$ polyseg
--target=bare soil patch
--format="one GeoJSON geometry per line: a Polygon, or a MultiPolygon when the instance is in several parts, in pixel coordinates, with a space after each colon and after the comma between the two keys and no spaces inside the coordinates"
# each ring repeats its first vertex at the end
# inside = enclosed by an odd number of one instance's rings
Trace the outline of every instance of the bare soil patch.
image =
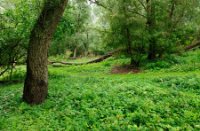
{"type": "Polygon", "coordinates": [[[124,65],[122,66],[116,66],[112,68],[111,73],[114,74],[126,74],[131,73],[136,74],[141,72],[142,71],[138,68],[136,68],[130,65],[124,65]]]}

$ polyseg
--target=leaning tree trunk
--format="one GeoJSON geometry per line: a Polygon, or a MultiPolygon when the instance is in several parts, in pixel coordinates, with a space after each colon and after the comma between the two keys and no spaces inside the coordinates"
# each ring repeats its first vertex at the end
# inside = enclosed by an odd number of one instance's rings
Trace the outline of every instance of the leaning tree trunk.
{"type": "Polygon", "coordinates": [[[46,99],[48,91],[48,67],[47,69],[48,61],[47,56],[49,44],[50,44],[53,34],[55,30],[67,4],[68,0],[46,0],[42,11],[31,33],[28,51],[27,62],[27,70],[26,77],[24,85],[23,98],[24,101],[30,104],[39,104],[43,102],[46,99]]]}

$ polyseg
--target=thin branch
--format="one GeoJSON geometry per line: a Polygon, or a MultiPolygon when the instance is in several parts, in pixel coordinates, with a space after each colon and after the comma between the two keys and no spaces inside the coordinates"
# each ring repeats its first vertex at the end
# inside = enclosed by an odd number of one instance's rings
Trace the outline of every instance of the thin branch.
{"type": "Polygon", "coordinates": [[[112,11],[112,9],[108,7],[107,7],[101,3],[97,0],[89,0],[90,3],[95,4],[98,6],[102,7],[107,10],[112,11]]]}
{"type": "Polygon", "coordinates": [[[129,10],[129,12],[136,14],[145,18],[146,18],[148,17],[138,12],[133,10],[129,10]]]}
{"type": "Polygon", "coordinates": [[[0,71],[0,76],[1,76],[9,70],[9,66],[7,66],[7,68],[1,72],[0,71]]]}
{"type": "Polygon", "coordinates": [[[147,10],[147,8],[141,0],[138,0],[138,1],[142,6],[144,9],[145,10],[147,10]]]}

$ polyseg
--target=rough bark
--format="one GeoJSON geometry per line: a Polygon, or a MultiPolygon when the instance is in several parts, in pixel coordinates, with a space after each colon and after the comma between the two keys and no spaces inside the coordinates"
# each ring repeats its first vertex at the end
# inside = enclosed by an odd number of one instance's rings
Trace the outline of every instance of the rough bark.
{"type": "Polygon", "coordinates": [[[67,4],[68,0],[46,0],[42,11],[31,33],[29,44],[27,60],[27,70],[26,77],[24,85],[23,98],[24,101],[30,104],[39,104],[43,102],[46,99],[48,91],[48,67],[47,69],[48,61],[47,56],[49,44],[50,44],[53,34],[55,30],[67,4]]]}

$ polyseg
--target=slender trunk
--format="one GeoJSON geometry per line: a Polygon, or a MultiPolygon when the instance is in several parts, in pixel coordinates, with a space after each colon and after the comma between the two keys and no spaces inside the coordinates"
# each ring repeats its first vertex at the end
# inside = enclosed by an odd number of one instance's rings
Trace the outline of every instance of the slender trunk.
{"type": "Polygon", "coordinates": [[[126,28],[126,32],[127,42],[127,52],[129,56],[132,56],[132,49],[131,42],[132,44],[131,40],[131,37],[129,28],[126,28]]]}
{"type": "Polygon", "coordinates": [[[73,59],[76,59],[77,55],[77,46],[74,50],[73,59]]]}
{"type": "Polygon", "coordinates": [[[131,59],[131,66],[135,68],[139,68],[140,64],[140,60],[136,60],[132,58],[131,59]]]}
{"type": "Polygon", "coordinates": [[[47,66],[48,62],[47,57],[49,44],[50,44],[53,34],[55,30],[67,4],[68,0],[58,0],[54,1],[50,0],[47,0],[44,5],[43,9],[31,33],[28,51],[27,62],[27,70],[26,77],[24,85],[23,98],[24,101],[30,104],[39,104],[43,102],[46,99],[48,91],[48,70],[47,66]]]}
{"type": "Polygon", "coordinates": [[[86,40],[85,49],[85,56],[88,56],[89,43],[89,32],[87,30],[86,34],[87,42],[86,40]]]}
{"type": "Polygon", "coordinates": [[[174,15],[175,9],[175,0],[171,0],[171,4],[170,7],[171,5],[169,12],[169,19],[171,23],[174,15]]]}
{"type": "Polygon", "coordinates": [[[176,0],[171,0],[170,2],[168,16],[167,20],[168,22],[167,31],[169,34],[174,30],[173,26],[174,28],[174,19],[173,21],[176,9],[175,6],[176,8],[176,0]]]}
{"type": "Polygon", "coordinates": [[[133,57],[132,44],[130,32],[131,31],[127,28],[126,30],[127,34],[127,52],[129,56],[131,59],[131,63],[130,64],[135,67],[136,66],[138,66],[136,63],[134,58],[133,57]]]}
{"type": "Polygon", "coordinates": [[[154,14],[155,15],[154,11],[155,11],[154,9],[153,0],[146,0],[147,8],[147,21],[146,26],[147,24],[147,29],[149,33],[150,36],[149,41],[148,57],[149,60],[152,60],[156,58],[156,42],[155,38],[151,35],[153,35],[153,31],[155,27],[155,20],[154,16],[155,18],[154,14]]]}
{"type": "Polygon", "coordinates": [[[153,60],[156,59],[156,53],[157,55],[156,47],[155,40],[151,39],[153,40],[148,41],[150,42],[149,45],[148,58],[149,60],[153,60]]]}

